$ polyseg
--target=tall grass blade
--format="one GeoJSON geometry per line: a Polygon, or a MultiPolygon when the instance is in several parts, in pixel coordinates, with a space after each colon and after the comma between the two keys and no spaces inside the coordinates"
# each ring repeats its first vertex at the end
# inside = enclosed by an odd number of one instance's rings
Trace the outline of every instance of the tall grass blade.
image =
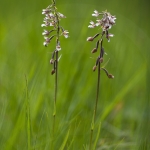
{"type": "Polygon", "coordinates": [[[118,91],[118,93],[110,105],[108,106],[107,107],[104,111],[101,118],[101,121],[103,121],[112,110],[115,106],[122,98],[122,97],[126,95],[128,91],[129,91],[139,82],[140,78],[141,78],[145,75],[146,65],[144,64],[132,77],[123,88],[119,93],[118,91]]]}
{"type": "Polygon", "coordinates": [[[100,135],[101,123],[100,124],[98,127],[98,130],[96,138],[94,143],[93,150],[96,150],[97,143],[100,135]]]}
{"type": "Polygon", "coordinates": [[[30,113],[30,107],[29,100],[28,87],[28,81],[26,76],[25,74],[26,86],[26,115],[27,119],[26,117],[27,121],[27,125],[26,123],[27,131],[27,136],[28,138],[27,137],[28,141],[28,150],[31,150],[31,126],[30,113]]]}
{"type": "Polygon", "coordinates": [[[64,150],[65,147],[69,136],[70,130],[71,129],[69,129],[62,144],[59,150],[64,150]]]}

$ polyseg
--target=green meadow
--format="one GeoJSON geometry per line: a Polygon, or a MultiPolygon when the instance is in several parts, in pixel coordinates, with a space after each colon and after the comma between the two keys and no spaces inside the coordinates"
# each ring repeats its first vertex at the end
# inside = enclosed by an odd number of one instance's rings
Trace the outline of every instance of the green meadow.
{"type": "Polygon", "coordinates": [[[92,69],[95,63],[97,57],[97,53],[92,54],[91,51],[95,46],[95,42],[86,42],[87,37],[95,35],[99,31],[98,28],[88,29],[89,21],[94,20],[92,14],[94,10],[102,11],[106,10],[117,17],[116,23],[109,32],[115,35],[109,42],[104,37],[104,47],[107,54],[104,57],[104,63],[101,65],[107,64],[105,68],[114,75],[114,79],[108,79],[105,73],[101,72],[100,92],[92,142],[93,150],[150,150],[150,53],[150,22],[149,18],[150,10],[150,2],[146,0],[142,1],[138,0],[128,0],[124,1],[116,0],[93,0],[95,1],[85,0],[80,1],[66,0],[62,1],[56,0],[56,5],[59,11],[67,17],[59,22],[65,29],[69,31],[69,38],[60,37],[61,45],[62,50],[58,53],[62,56],[58,65],[58,88],[56,109],[55,132],[53,136],[53,117],[54,105],[55,75],[51,75],[52,67],[49,62],[52,54],[55,48],[55,40],[52,40],[48,47],[43,46],[44,39],[42,35],[43,29],[41,26],[43,19],[42,10],[52,3],[49,1],[44,1],[36,0],[24,1],[15,0],[11,1],[1,1],[0,4],[0,150],[89,150],[91,124],[95,105],[97,78],[97,71],[93,72],[92,69]]]}

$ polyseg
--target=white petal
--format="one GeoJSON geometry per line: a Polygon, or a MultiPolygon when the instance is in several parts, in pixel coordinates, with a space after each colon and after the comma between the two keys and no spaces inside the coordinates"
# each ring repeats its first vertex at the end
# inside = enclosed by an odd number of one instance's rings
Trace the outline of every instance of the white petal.
{"type": "Polygon", "coordinates": [[[94,26],[92,25],[87,26],[90,28],[94,28],[94,26]]]}
{"type": "Polygon", "coordinates": [[[56,50],[59,51],[61,50],[61,47],[60,46],[56,46],[56,50]]]}
{"type": "Polygon", "coordinates": [[[49,45],[47,44],[49,43],[45,42],[42,44],[47,47],[49,45]]]}
{"type": "Polygon", "coordinates": [[[92,14],[92,16],[98,16],[96,14],[92,14]]]}
{"type": "Polygon", "coordinates": [[[100,15],[98,14],[92,14],[92,16],[97,17],[100,15]]]}
{"type": "Polygon", "coordinates": [[[70,37],[66,34],[63,36],[66,38],[70,37]]]}
{"type": "Polygon", "coordinates": [[[94,10],[94,13],[97,13],[95,14],[100,13],[96,10],[94,10]]]}
{"type": "Polygon", "coordinates": [[[43,24],[40,26],[43,27],[47,25],[43,24]]]}
{"type": "Polygon", "coordinates": [[[99,23],[94,24],[97,26],[98,26],[101,24],[99,23]]]}
{"type": "Polygon", "coordinates": [[[108,34],[109,37],[113,37],[115,35],[111,34],[108,34]]]}
{"type": "Polygon", "coordinates": [[[89,24],[94,25],[94,22],[92,21],[89,22],[91,23],[89,24]]]}

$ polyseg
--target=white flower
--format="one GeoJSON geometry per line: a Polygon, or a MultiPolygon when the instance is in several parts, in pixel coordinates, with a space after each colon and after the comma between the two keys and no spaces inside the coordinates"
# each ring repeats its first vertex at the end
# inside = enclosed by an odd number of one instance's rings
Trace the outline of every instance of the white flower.
{"type": "Polygon", "coordinates": [[[66,39],[67,38],[69,37],[68,34],[69,32],[66,30],[65,29],[62,33],[66,39]]]}
{"type": "Polygon", "coordinates": [[[50,17],[54,17],[54,14],[52,13],[49,14],[50,17]]]}
{"type": "Polygon", "coordinates": [[[57,51],[60,51],[61,49],[60,45],[57,45],[56,48],[57,51]]]}
{"type": "Polygon", "coordinates": [[[91,25],[87,26],[90,28],[94,28],[96,26],[91,25]]]}
{"type": "Polygon", "coordinates": [[[43,9],[42,12],[42,14],[47,14],[52,10],[48,9],[43,9]]]}
{"type": "Polygon", "coordinates": [[[116,18],[115,17],[111,17],[109,21],[111,22],[109,23],[115,24],[115,20],[116,18]]]}
{"type": "Polygon", "coordinates": [[[97,26],[101,25],[98,21],[95,25],[97,26]]]}
{"type": "Polygon", "coordinates": [[[92,14],[92,16],[98,17],[100,15],[96,14],[92,14]]]}
{"type": "Polygon", "coordinates": [[[58,42],[56,48],[57,51],[60,51],[61,49],[60,42],[58,42]]]}
{"type": "Polygon", "coordinates": [[[99,15],[99,13],[96,9],[92,15],[93,16],[98,17],[99,15]]]}
{"type": "Polygon", "coordinates": [[[50,26],[53,26],[57,23],[55,21],[51,21],[50,24],[50,26]]]}
{"type": "Polygon", "coordinates": [[[90,21],[90,25],[87,27],[92,28],[94,28],[96,26],[94,22],[92,21],[90,21]]]}
{"type": "Polygon", "coordinates": [[[64,14],[58,13],[59,17],[62,18],[66,18],[66,16],[62,15],[64,14]]]}
{"type": "Polygon", "coordinates": [[[89,24],[94,25],[94,22],[92,21],[89,22],[91,23],[89,24]]]}
{"type": "Polygon", "coordinates": [[[45,31],[41,34],[45,36],[46,34],[48,36],[50,32],[46,30],[43,30],[45,31]]]}
{"type": "Polygon", "coordinates": [[[50,42],[50,39],[48,37],[44,37],[45,41],[43,44],[43,45],[47,47],[50,42]]]}

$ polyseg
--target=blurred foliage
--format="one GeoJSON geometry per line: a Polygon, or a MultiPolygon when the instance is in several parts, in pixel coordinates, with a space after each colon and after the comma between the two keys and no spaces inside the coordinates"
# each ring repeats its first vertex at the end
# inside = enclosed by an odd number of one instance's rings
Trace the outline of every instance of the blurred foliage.
{"type": "MultiPolygon", "coordinates": [[[[92,43],[86,42],[86,38],[97,33],[97,29],[88,29],[89,22],[92,18],[91,14],[95,9],[99,11],[107,10],[117,17],[116,24],[111,30],[111,33],[115,34],[110,43],[104,40],[104,48],[108,55],[105,56],[105,63],[110,57],[110,60],[106,67],[115,77],[113,80],[109,80],[104,73],[101,73],[100,97],[98,106],[97,125],[94,131],[94,138],[96,138],[96,134],[100,120],[102,121],[100,137],[98,141],[97,149],[101,150],[108,149],[117,149],[121,150],[132,149],[140,149],[148,150],[150,146],[150,102],[149,104],[150,97],[149,93],[150,85],[149,53],[150,35],[149,23],[150,5],[149,1],[131,0],[124,1],[114,0],[98,1],[100,0],[91,1],[68,0],[64,1],[57,1],[57,7],[60,12],[67,16],[67,19],[62,19],[61,23],[70,33],[70,38],[68,39],[61,37],[62,57],[59,64],[58,91],[56,126],[56,130],[55,149],[59,149],[69,132],[69,136],[67,146],[72,150],[82,149],[88,145],[90,137],[90,129],[96,94],[97,73],[92,71],[97,54],[91,54],[91,50],[95,47],[95,42],[92,43]]],[[[0,111],[0,144],[1,149],[8,150],[18,149],[27,150],[27,138],[26,93],[26,87],[25,74],[28,79],[28,86],[30,106],[31,124],[31,143],[34,150],[48,150],[51,144],[52,119],[54,92],[54,76],[50,75],[52,67],[49,63],[51,57],[51,53],[55,47],[54,41],[46,48],[42,45],[44,40],[41,34],[43,30],[41,26],[43,18],[41,11],[49,5],[52,1],[24,1],[15,0],[11,1],[1,1],[0,10],[0,111]]]]}

